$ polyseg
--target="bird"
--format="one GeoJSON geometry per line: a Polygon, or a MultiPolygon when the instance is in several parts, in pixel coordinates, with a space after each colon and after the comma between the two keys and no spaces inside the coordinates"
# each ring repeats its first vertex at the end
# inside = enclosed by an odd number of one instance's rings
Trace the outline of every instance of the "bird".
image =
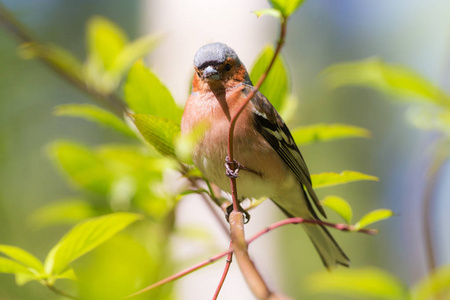
{"type": "MultiPolygon", "coordinates": [[[[316,208],[326,219],[326,215],[312,186],[311,177],[307,166],[287,126],[277,111],[262,93],[257,90],[236,121],[233,140],[235,161],[244,168],[237,181],[239,200],[266,197],[272,200],[288,218],[297,217],[314,220],[321,220],[315,211],[316,208]],[[245,172],[246,168],[252,172],[245,172]]],[[[227,154],[228,133],[231,119],[253,89],[253,85],[246,68],[234,50],[225,44],[217,42],[202,46],[196,53],[193,61],[195,74],[193,78],[191,92],[186,103],[181,122],[181,135],[188,135],[206,123],[205,129],[192,151],[192,160],[208,181],[212,182],[224,191],[230,193],[230,181],[224,171],[224,164],[227,154]]],[[[326,268],[333,269],[338,265],[349,266],[350,260],[325,227],[320,224],[301,224],[313,244],[326,268]]]]}

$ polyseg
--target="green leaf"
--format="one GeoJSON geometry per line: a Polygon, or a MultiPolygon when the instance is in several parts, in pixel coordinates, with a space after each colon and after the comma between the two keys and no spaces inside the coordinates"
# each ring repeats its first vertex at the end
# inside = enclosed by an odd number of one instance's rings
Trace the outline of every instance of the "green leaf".
{"type": "Polygon", "coordinates": [[[414,300],[442,299],[449,299],[450,295],[450,266],[449,265],[441,267],[426,277],[414,286],[412,290],[414,300]],[[440,297],[436,296],[440,295],[440,297]]]}
{"type": "Polygon", "coordinates": [[[175,139],[179,133],[180,129],[179,125],[168,119],[150,115],[138,114],[133,115],[136,126],[146,141],[155,147],[155,149],[163,155],[175,157],[175,148],[174,143],[175,139]]]}
{"type": "Polygon", "coordinates": [[[345,170],[340,173],[328,172],[317,174],[312,174],[311,177],[314,188],[319,188],[326,187],[343,184],[356,181],[361,181],[365,180],[378,181],[377,177],[369,175],[354,171],[345,170]]]}
{"type": "Polygon", "coordinates": [[[96,63],[100,63],[105,70],[109,70],[113,65],[116,58],[123,49],[128,41],[126,34],[117,26],[106,18],[98,16],[94,16],[89,20],[87,28],[87,33],[89,52],[90,58],[94,59],[96,63]]]}
{"type": "MultiPolygon", "coordinates": [[[[268,75],[259,90],[271,103],[277,110],[281,110],[288,95],[288,92],[290,88],[290,79],[288,69],[283,59],[278,55],[268,75]]],[[[250,77],[254,84],[258,81],[260,77],[267,69],[274,54],[273,46],[266,46],[259,55],[250,73],[250,77]]]]}
{"type": "Polygon", "coordinates": [[[0,245],[0,252],[20,264],[35,271],[35,273],[42,273],[43,271],[43,266],[40,260],[35,257],[35,256],[24,250],[20,248],[15,246],[5,245],[0,245]]]}
{"type": "Polygon", "coordinates": [[[334,88],[351,85],[356,86],[365,86],[373,88],[389,94],[401,97],[409,101],[419,99],[446,107],[450,107],[450,99],[443,91],[432,83],[415,72],[405,67],[397,65],[390,65],[377,58],[372,58],[361,61],[336,64],[330,67],[324,71],[325,78],[328,86],[334,88]]]}
{"type": "Polygon", "coordinates": [[[196,127],[192,129],[192,131],[188,134],[178,135],[175,140],[175,149],[176,157],[181,161],[193,165],[192,158],[192,154],[194,149],[200,140],[204,135],[205,131],[210,127],[210,124],[200,122],[196,127]]]}
{"type": "Polygon", "coordinates": [[[112,65],[111,71],[121,75],[131,67],[136,61],[144,56],[152,50],[158,43],[161,37],[152,35],[150,36],[145,36],[126,45],[123,49],[117,56],[112,65]]]}
{"type": "Polygon", "coordinates": [[[321,204],[330,208],[340,215],[345,221],[347,224],[351,224],[352,214],[352,209],[348,202],[343,199],[343,198],[336,196],[326,196],[321,202],[321,204]]]}
{"type": "Polygon", "coordinates": [[[139,215],[130,213],[120,212],[90,219],[78,224],[73,228],[52,248],[47,257],[44,264],[46,272],[53,275],[58,275],[67,270],[69,264],[81,256],[92,250],[132,223],[141,218],[139,215]]]}
{"type": "Polygon", "coordinates": [[[105,161],[101,158],[92,150],[84,146],[70,142],[59,141],[53,143],[50,147],[50,155],[59,165],[63,171],[73,183],[80,187],[89,191],[105,195],[107,195],[114,179],[114,174],[112,174],[105,161]]]}
{"type": "Polygon", "coordinates": [[[21,46],[19,50],[19,53],[22,58],[27,59],[38,57],[44,60],[49,61],[63,71],[64,73],[69,74],[74,78],[79,81],[84,81],[83,76],[82,66],[81,62],[70,53],[64,49],[52,44],[45,44],[47,45],[31,42],[33,43],[26,43],[21,46]]]}
{"type": "Polygon", "coordinates": [[[0,273],[17,274],[24,274],[33,275],[33,273],[27,268],[23,265],[17,262],[7,258],[1,257],[0,258],[0,273]]]}
{"type": "Polygon", "coordinates": [[[327,272],[323,271],[312,275],[308,277],[304,285],[312,294],[324,293],[352,297],[356,299],[379,299],[392,300],[409,299],[409,294],[407,288],[396,278],[382,270],[371,268],[365,268],[363,269],[340,269],[333,272],[327,272]]]}
{"type": "Polygon", "coordinates": [[[282,14],[281,14],[280,10],[278,10],[273,8],[269,8],[267,9],[263,9],[255,11],[252,12],[258,17],[265,16],[265,15],[274,17],[278,19],[280,19],[282,18],[282,14]]]}
{"type": "Polygon", "coordinates": [[[394,214],[394,212],[388,209],[378,209],[373,211],[372,211],[363,216],[355,225],[355,229],[358,230],[368,226],[369,225],[382,220],[392,217],[394,214]]]}
{"type": "Polygon", "coordinates": [[[60,105],[55,108],[55,114],[59,116],[65,116],[80,117],[90,121],[92,121],[102,125],[104,125],[128,136],[135,137],[137,135],[126,125],[124,121],[112,113],[101,108],[97,106],[89,104],[67,104],[63,105],[60,105]]]}
{"type": "Polygon", "coordinates": [[[73,224],[85,219],[96,215],[95,211],[90,204],[85,201],[76,199],[63,199],[61,202],[51,203],[42,207],[35,211],[30,215],[29,220],[32,226],[36,228],[40,228],[49,226],[53,225],[66,224],[73,224]]]}
{"type": "Polygon", "coordinates": [[[288,17],[294,13],[297,9],[304,1],[305,0],[269,0],[273,7],[277,10],[279,10],[284,17],[288,17]]]}
{"type": "Polygon", "coordinates": [[[332,140],[348,138],[359,137],[370,137],[370,132],[365,129],[360,127],[342,124],[313,124],[315,125],[306,126],[297,128],[292,131],[292,135],[297,144],[301,145],[310,144],[316,142],[330,141],[332,140]]]}
{"type": "Polygon", "coordinates": [[[182,110],[178,107],[169,91],[153,73],[146,67],[142,61],[139,61],[134,64],[129,73],[125,86],[125,99],[129,106],[135,113],[152,115],[169,119],[177,123],[181,121],[182,110]]]}

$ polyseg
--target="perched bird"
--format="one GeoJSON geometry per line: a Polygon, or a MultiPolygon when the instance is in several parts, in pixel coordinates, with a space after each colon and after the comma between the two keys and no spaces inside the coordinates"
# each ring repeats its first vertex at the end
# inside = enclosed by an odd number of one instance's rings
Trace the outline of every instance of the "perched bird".
{"type": "MultiPolygon", "coordinates": [[[[268,100],[260,92],[256,92],[239,117],[234,132],[234,157],[237,162],[253,172],[241,171],[237,180],[238,194],[242,199],[268,197],[289,217],[299,217],[307,219],[319,219],[311,204],[325,217],[325,213],[312,187],[310,174],[303,158],[288,128],[278,113],[268,100]]],[[[190,96],[187,101],[181,123],[181,134],[188,134],[200,124],[208,124],[205,132],[194,149],[192,157],[195,164],[209,181],[213,182],[226,192],[230,192],[230,181],[225,175],[224,163],[227,156],[227,145],[229,125],[231,119],[242,104],[253,87],[246,68],[233,49],[222,43],[213,43],[201,47],[194,56],[195,73],[190,96]]],[[[339,264],[348,266],[350,261],[325,227],[321,225],[301,224],[313,243],[326,267],[332,268],[339,264]]]]}

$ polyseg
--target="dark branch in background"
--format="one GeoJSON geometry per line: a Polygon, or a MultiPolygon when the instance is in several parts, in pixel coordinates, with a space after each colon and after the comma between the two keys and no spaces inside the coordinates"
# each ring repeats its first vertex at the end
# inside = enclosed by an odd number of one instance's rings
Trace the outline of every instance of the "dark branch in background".
{"type": "Polygon", "coordinates": [[[426,256],[428,268],[431,274],[436,270],[437,266],[435,258],[433,236],[432,211],[434,207],[435,199],[435,190],[437,181],[442,168],[442,165],[446,158],[446,154],[438,147],[437,152],[434,157],[430,167],[428,171],[424,197],[423,202],[423,224],[425,243],[426,256]]]}
{"type": "MultiPolygon", "coordinates": [[[[107,106],[113,112],[120,117],[123,118],[124,114],[126,111],[126,107],[123,100],[115,94],[103,94],[93,89],[88,88],[84,81],[83,81],[66,71],[54,62],[45,57],[38,56],[40,60],[46,64],[51,69],[67,81],[100,103],[107,106]]],[[[20,43],[32,43],[39,44],[39,41],[35,38],[33,36],[27,28],[23,25],[0,3],[0,24],[2,25],[19,40],[20,43]]]]}
{"type": "Polygon", "coordinates": [[[72,295],[68,294],[65,292],[58,289],[53,285],[46,282],[46,283],[43,284],[46,286],[55,293],[61,296],[71,299],[78,300],[79,298],[72,295]]]}

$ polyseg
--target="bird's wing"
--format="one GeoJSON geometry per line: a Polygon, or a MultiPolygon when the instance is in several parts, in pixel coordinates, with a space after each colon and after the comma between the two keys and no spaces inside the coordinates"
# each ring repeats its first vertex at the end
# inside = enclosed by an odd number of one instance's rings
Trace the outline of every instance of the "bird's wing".
{"type": "Polygon", "coordinates": [[[299,181],[306,189],[316,207],[325,218],[326,214],[322,207],[316,194],[313,189],[310,174],[306,164],[288,128],[276,110],[267,99],[266,97],[259,92],[257,92],[250,102],[251,102],[253,114],[253,123],[255,128],[273,148],[281,158],[289,167],[293,172],[299,181]]]}

